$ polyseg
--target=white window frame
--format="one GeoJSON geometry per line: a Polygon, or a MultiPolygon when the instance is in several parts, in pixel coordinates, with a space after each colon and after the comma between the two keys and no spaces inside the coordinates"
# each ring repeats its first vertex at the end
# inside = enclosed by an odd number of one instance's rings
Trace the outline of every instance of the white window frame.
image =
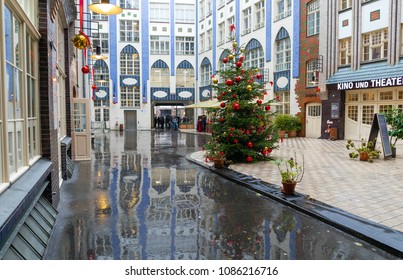
{"type": "Polygon", "coordinates": [[[168,36],[155,35],[151,35],[150,38],[150,54],[153,55],[169,55],[170,51],[170,37],[168,36]]]}
{"type": "Polygon", "coordinates": [[[312,0],[314,1],[309,2],[307,6],[307,36],[311,36],[319,34],[320,26],[320,5],[319,0],[312,0]]]}
{"type": "Polygon", "coordinates": [[[260,69],[258,70],[262,73],[263,73],[264,65],[264,52],[262,47],[258,47],[260,48],[255,48],[248,51],[245,55],[245,67],[250,68],[260,69]]]}
{"type": "Polygon", "coordinates": [[[195,84],[195,73],[193,68],[187,69],[189,68],[177,68],[176,71],[176,87],[179,88],[193,88],[195,84]]]}
{"type": "Polygon", "coordinates": [[[151,2],[150,5],[150,12],[149,16],[150,22],[167,22],[167,24],[170,20],[170,14],[169,7],[169,3],[155,3],[151,2]]]}
{"type": "Polygon", "coordinates": [[[243,21],[243,30],[242,34],[244,35],[250,33],[252,29],[251,28],[251,24],[252,24],[251,20],[251,16],[252,10],[250,6],[242,11],[243,21]]]}
{"type": "Polygon", "coordinates": [[[95,33],[93,34],[93,38],[91,43],[94,49],[96,46],[100,46],[101,48],[101,53],[109,53],[109,33],[103,32],[98,32],[100,33],[95,33]]]}
{"type": "Polygon", "coordinates": [[[276,113],[281,114],[290,114],[290,91],[283,91],[279,92],[276,92],[275,95],[279,97],[279,101],[277,101],[278,105],[276,107],[276,113]]]}
{"type": "Polygon", "coordinates": [[[139,9],[139,0],[120,0],[120,8],[125,9],[139,9]]]}
{"type": "Polygon", "coordinates": [[[277,21],[287,17],[291,16],[292,12],[292,1],[290,0],[276,0],[276,14],[275,21],[277,21]]]}
{"type": "Polygon", "coordinates": [[[123,75],[140,75],[140,63],[139,56],[136,52],[135,54],[129,53],[125,53],[121,52],[120,55],[120,74],[123,75]]]}
{"type": "Polygon", "coordinates": [[[317,59],[313,59],[306,62],[306,87],[316,87],[318,86],[319,76],[318,66],[319,60],[317,59]]]}
{"type": "Polygon", "coordinates": [[[176,36],[176,54],[179,55],[194,55],[195,51],[195,47],[194,38],[193,36],[176,36]]]}
{"type": "Polygon", "coordinates": [[[388,51],[388,29],[383,29],[363,34],[362,35],[362,42],[361,40],[362,48],[362,62],[366,62],[387,59],[388,51]],[[379,54],[379,57],[376,55],[379,54]]]}
{"type": "Polygon", "coordinates": [[[255,25],[254,30],[264,27],[265,23],[265,1],[263,0],[261,0],[254,5],[255,9],[255,25]]]}
{"type": "Polygon", "coordinates": [[[236,17],[232,16],[231,17],[227,19],[227,26],[226,30],[227,34],[227,42],[229,42],[233,40],[235,38],[231,38],[232,34],[233,35],[230,30],[230,26],[235,23],[235,18],[236,17]]]}
{"type": "Polygon", "coordinates": [[[225,43],[225,22],[222,22],[218,24],[218,45],[221,45],[225,43]]]}
{"type": "Polygon", "coordinates": [[[170,86],[170,77],[169,68],[151,68],[150,78],[151,76],[150,82],[150,86],[153,87],[162,87],[169,88],[170,86]]]}
{"type": "Polygon", "coordinates": [[[339,40],[339,64],[340,66],[349,65],[351,64],[351,37],[350,37],[343,39],[339,40]]]}
{"type": "Polygon", "coordinates": [[[121,86],[120,91],[120,101],[121,107],[137,108],[138,109],[140,108],[141,98],[140,94],[140,90],[138,86],[121,86]]]}
{"type": "Polygon", "coordinates": [[[195,5],[193,4],[175,3],[175,22],[178,23],[186,23],[191,24],[195,23],[196,14],[195,11],[195,5]]]}
{"type": "Polygon", "coordinates": [[[200,83],[201,86],[207,86],[211,84],[211,80],[212,70],[211,64],[209,64],[207,65],[201,66],[200,71],[201,78],[200,83]]]}
{"type": "Polygon", "coordinates": [[[275,71],[277,72],[291,69],[291,41],[289,37],[276,41],[276,60],[275,71]]]}
{"type": "Polygon", "coordinates": [[[122,20],[122,18],[119,22],[120,40],[122,42],[139,42],[139,38],[140,34],[139,29],[139,21],[137,20],[122,20]]]}
{"type": "Polygon", "coordinates": [[[206,36],[207,42],[207,50],[211,50],[213,46],[212,42],[213,40],[213,36],[212,29],[208,29],[210,30],[207,30],[206,36]]]}
{"type": "Polygon", "coordinates": [[[339,10],[343,10],[348,9],[352,7],[352,0],[340,0],[339,4],[340,6],[339,5],[339,10]]]}

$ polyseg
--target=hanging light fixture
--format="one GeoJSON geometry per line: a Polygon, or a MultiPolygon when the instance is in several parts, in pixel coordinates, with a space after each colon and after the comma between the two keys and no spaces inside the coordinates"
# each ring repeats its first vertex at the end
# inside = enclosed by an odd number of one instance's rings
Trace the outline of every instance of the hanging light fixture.
{"type": "Polygon", "coordinates": [[[88,7],[91,11],[99,14],[108,15],[114,15],[119,14],[123,12],[122,8],[113,4],[112,3],[111,5],[109,0],[101,0],[100,3],[94,3],[89,5],[88,7]]]}
{"type": "Polygon", "coordinates": [[[90,56],[90,58],[96,59],[99,60],[97,59],[101,59],[103,60],[108,58],[108,57],[101,54],[101,46],[96,46],[96,53],[90,56]]]}

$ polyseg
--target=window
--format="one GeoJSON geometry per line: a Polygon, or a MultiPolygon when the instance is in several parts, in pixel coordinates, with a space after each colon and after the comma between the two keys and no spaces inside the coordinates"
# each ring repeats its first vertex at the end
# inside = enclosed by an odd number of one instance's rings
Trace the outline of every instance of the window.
{"type": "Polygon", "coordinates": [[[200,14],[200,19],[203,19],[205,16],[205,11],[204,7],[205,3],[204,0],[200,1],[199,0],[200,14]]]}
{"type": "Polygon", "coordinates": [[[228,42],[234,39],[235,38],[231,38],[231,34],[232,35],[230,30],[230,26],[235,23],[235,17],[233,16],[231,17],[227,20],[227,33],[228,31],[226,38],[227,36],[227,42],[228,42]]]}
{"type": "Polygon", "coordinates": [[[246,34],[251,32],[251,7],[248,8],[244,10],[243,11],[243,34],[246,34]]]}
{"type": "Polygon", "coordinates": [[[351,8],[352,4],[352,0],[340,0],[340,10],[344,10],[350,8],[351,8]]]}
{"type": "Polygon", "coordinates": [[[177,36],[176,39],[176,54],[179,55],[194,55],[194,37],[185,37],[177,36]]]}
{"type": "Polygon", "coordinates": [[[124,48],[120,54],[120,74],[123,75],[135,75],[139,76],[140,74],[140,61],[139,56],[136,50],[131,46],[128,46],[124,48]]]}
{"type": "Polygon", "coordinates": [[[139,0],[120,0],[120,7],[123,9],[139,9],[139,0]]]}
{"type": "Polygon", "coordinates": [[[219,36],[218,40],[218,44],[221,45],[225,43],[225,22],[223,22],[218,25],[218,36],[219,36]]]}
{"type": "Polygon", "coordinates": [[[95,33],[94,32],[92,41],[92,45],[95,49],[96,46],[101,46],[101,52],[104,53],[109,53],[109,34],[107,33],[95,33]]]}
{"type": "Polygon", "coordinates": [[[151,69],[150,78],[151,76],[151,87],[170,87],[170,78],[169,69],[166,63],[161,60],[158,60],[158,61],[154,63],[151,69]]]}
{"type": "Polygon", "coordinates": [[[382,101],[389,100],[393,100],[393,93],[392,91],[388,91],[386,92],[380,92],[379,95],[379,99],[382,101]]]}
{"type": "Polygon", "coordinates": [[[95,117],[95,121],[99,121],[97,122],[101,121],[101,108],[96,108],[94,109],[95,117]]]}
{"type": "Polygon", "coordinates": [[[381,30],[364,34],[362,36],[362,55],[363,55],[362,59],[364,62],[373,60],[386,59],[388,52],[388,34],[387,29],[383,29],[385,30],[381,30]]]}
{"type": "Polygon", "coordinates": [[[315,35],[319,33],[320,25],[320,17],[319,4],[319,0],[315,0],[310,2],[307,6],[307,36],[310,36],[315,35]]]}
{"type": "Polygon", "coordinates": [[[359,97],[358,93],[348,93],[347,98],[348,102],[355,102],[359,101],[359,97]]]}
{"type": "Polygon", "coordinates": [[[348,118],[352,119],[350,120],[358,121],[358,106],[356,105],[349,105],[347,108],[348,114],[348,118]]]}
{"type": "Polygon", "coordinates": [[[362,110],[362,123],[364,124],[371,125],[372,123],[373,116],[374,112],[374,105],[363,105],[362,110]]]}
{"type": "Polygon", "coordinates": [[[153,22],[169,22],[170,17],[169,10],[169,3],[150,3],[150,21],[153,22]]]}
{"type": "Polygon", "coordinates": [[[207,49],[210,50],[212,49],[212,38],[213,40],[212,35],[213,37],[212,33],[212,29],[209,29],[207,32],[206,37],[207,35],[207,49]]]}
{"type": "Polygon", "coordinates": [[[139,42],[139,21],[133,20],[120,20],[120,41],[123,42],[139,42]]]}
{"type": "Polygon", "coordinates": [[[373,92],[364,92],[363,95],[363,101],[374,101],[375,99],[375,93],[373,92]]]}
{"type": "Polygon", "coordinates": [[[265,8],[264,3],[266,2],[262,0],[255,4],[255,29],[258,29],[264,26],[265,18],[265,8]]]}
{"type": "Polygon", "coordinates": [[[291,68],[291,42],[289,37],[283,39],[276,42],[276,62],[275,71],[279,71],[288,70],[291,68]]]}
{"type": "Polygon", "coordinates": [[[351,64],[351,36],[350,38],[342,39],[339,42],[339,47],[340,65],[342,66],[351,64]]]}
{"type": "Polygon", "coordinates": [[[195,23],[195,7],[194,5],[184,4],[175,4],[175,21],[178,23],[195,23]]]}
{"type": "Polygon", "coordinates": [[[195,82],[194,69],[192,68],[186,67],[188,68],[182,68],[178,67],[176,70],[176,87],[183,88],[192,88],[195,86],[195,82]]]}
{"type": "Polygon", "coordinates": [[[124,107],[129,107],[140,108],[140,91],[138,86],[122,86],[120,89],[120,96],[121,106],[124,107]]]}
{"type": "Polygon", "coordinates": [[[206,0],[207,7],[206,8],[206,16],[208,16],[212,14],[212,0],[206,0]]]}
{"type": "MultiPolygon", "coordinates": [[[[95,21],[108,21],[108,15],[105,15],[92,12],[92,20],[95,21]]],[[[92,0],[91,3],[91,4],[94,3],[99,3],[102,1],[100,0],[92,0]]]]}
{"type": "Polygon", "coordinates": [[[200,70],[201,75],[201,79],[200,84],[202,86],[207,86],[211,84],[211,82],[212,68],[210,63],[209,63],[201,66],[201,72],[200,70]]]}
{"type": "Polygon", "coordinates": [[[264,54],[263,49],[259,43],[259,46],[252,48],[249,49],[247,45],[247,51],[245,55],[245,67],[259,69],[263,74],[264,64],[264,54]]]}
{"type": "Polygon", "coordinates": [[[97,88],[102,87],[109,87],[109,69],[105,61],[101,60],[97,60],[94,64],[94,81],[97,87],[97,88]]]}
{"type": "Polygon", "coordinates": [[[283,92],[279,92],[275,93],[279,98],[280,102],[279,100],[277,107],[276,105],[276,112],[279,114],[290,114],[290,93],[289,91],[285,91],[283,92]]]}
{"type": "Polygon", "coordinates": [[[291,0],[277,0],[276,3],[277,12],[275,20],[280,20],[291,15],[291,0]]]}
{"type": "Polygon", "coordinates": [[[205,40],[204,42],[205,38],[205,34],[203,33],[201,34],[200,35],[200,42],[199,40],[200,48],[200,53],[204,52],[205,50],[205,40]]]}
{"type": "Polygon", "coordinates": [[[315,87],[318,85],[319,75],[319,67],[318,69],[319,64],[317,63],[319,63],[318,59],[314,59],[309,61],[308,61],[306,65],[306,87],[315,87]]]}
{"type": "Polygon", "coordinates": [[[150,54],[154,54],[165,55],[169,54],[169,36],[156,36],[151,35],[150,38],[150,54]]]}

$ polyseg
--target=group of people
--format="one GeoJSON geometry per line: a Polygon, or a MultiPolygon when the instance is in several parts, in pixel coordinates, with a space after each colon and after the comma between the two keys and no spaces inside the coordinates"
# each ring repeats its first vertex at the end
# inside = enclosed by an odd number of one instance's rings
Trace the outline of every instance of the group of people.
{"type": "Polygon", "coordinates": [[[168,115],[164,116],[161,115],[154,117],[154,127],[157,128],[172,128],[173,130],[177,130],[179,126],[179,124],[181,120],[179,116],[172,116],[168,115]]]}

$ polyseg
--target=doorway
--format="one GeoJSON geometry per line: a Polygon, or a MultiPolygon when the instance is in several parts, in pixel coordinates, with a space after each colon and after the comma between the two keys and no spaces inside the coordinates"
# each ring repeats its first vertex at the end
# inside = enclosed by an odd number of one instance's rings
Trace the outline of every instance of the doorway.
{"type": "Polygon", "coordinates": [[[125,111],[124,112],[124,121],[125,129],[128,130],[136,130],[137,128],[137,111],[133,110],[127,110],[125,111]]]}
{"type": "Polygon", "coordinates": [[[306,137],[311,138],[320,138],[321,136],[321,122],[322,120],[321,115],[322,107],[321,103],[311,103],[307,105],[306,110],[307,114],[306,115],[306,125],[305,123],[306,131],[306,137]]]}

